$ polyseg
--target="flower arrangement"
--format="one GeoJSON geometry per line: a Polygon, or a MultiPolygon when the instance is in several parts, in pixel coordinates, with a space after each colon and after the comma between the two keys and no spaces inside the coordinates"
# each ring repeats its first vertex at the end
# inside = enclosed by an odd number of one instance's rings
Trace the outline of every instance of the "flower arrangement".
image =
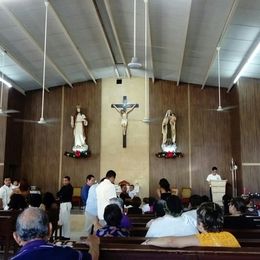
{"type": "Polygon", "coordinates": [[[85,158],[90,157],[90,151],[81,151],[83,152],[79,151],[75,151],[69,152],[66,151],[64,154],[65,156],[74,158],[78,159],[81,158],[85,158]]]}
{"type": "Polygon", "coordinates": [[[170,158],[183,157],[183,154],[180,152],[172,152],[168,151],[170,152],[162,152],[156,153],[156,157],[161,158],[169,159],[170,158]]]}

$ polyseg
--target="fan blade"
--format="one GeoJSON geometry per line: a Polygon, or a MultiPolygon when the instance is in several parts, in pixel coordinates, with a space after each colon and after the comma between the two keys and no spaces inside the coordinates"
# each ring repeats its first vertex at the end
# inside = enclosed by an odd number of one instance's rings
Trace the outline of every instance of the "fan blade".
{"type": "Polygon", "coordinates": [[[5,113],[20,113],[20,111],[12,109],[7,110],[3,111],[5,113]]]}
{"type": "Polygon", "coordinates": [[[222,110],[225,111],[233,109],[234,109],[238,106],[226,106],[228,107],[223,107],[222,110]]]}
{"type": "Polygon", "coordinates": [[[16,122],[29,123],[36,123],[39,122],[35,120],[23,119],[19,119],[17,118],[13,120],[16,122]]]}
{"type": "Polygon", "coordinates": [[[45,120],[49,123],[59,122],[60,120],[57,118],[52,118],[45,120]]]}
{"type": "Polygon", "coordinates": [[[204,109],[202,110],[210,111],[225,112],[229,111],[228,110],[234,109],[238,106],[232,106],[222,107],[222,106],[215,109],[204,109]]]}
{"type": "Polygon", "coordinates": [[[36,120],[22,119],[14,119],[14,121],[19,122],[30,123],[34,123],[42,125],[46,125],[51,124],[57,122],[59,122],[59,119],[57,118],[51,118],[49,119],[36,120]]]}

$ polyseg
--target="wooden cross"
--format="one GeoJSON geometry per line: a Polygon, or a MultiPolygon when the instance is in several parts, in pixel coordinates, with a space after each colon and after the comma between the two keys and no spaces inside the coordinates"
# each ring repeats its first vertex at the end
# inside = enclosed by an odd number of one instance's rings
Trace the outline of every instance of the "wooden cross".
{"type": "Polygon", "coordinates": [[[127,96],[123,96],[123,103],[119,104],[111,104],[111,107],[114,108],[120,113],[121,117],[121,124],[123,136],[123,148],[126,148],[126,137],[127,131],[128,119],[128,115],[134,108],[138,108],[139,106],[139,104],[131,104],[127,103],[127,96]]]}

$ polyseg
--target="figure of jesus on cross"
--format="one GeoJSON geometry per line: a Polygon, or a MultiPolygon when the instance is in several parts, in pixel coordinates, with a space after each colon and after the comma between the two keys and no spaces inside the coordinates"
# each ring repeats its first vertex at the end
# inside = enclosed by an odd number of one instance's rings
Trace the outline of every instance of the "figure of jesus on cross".
{"type": "Polygon", "coordinates": [[[128,114],[136,108],[140,106],[137,104],[128,104],[127,101],[127,97],[125,96],[123,96],[123,103],[121,104],[111,104],[111,107],[116,109],[116,110],[121,116],[121,123],[123,138],[123,146],[125,149],[126,145],[126,137],[128,122],[128,114]]]}

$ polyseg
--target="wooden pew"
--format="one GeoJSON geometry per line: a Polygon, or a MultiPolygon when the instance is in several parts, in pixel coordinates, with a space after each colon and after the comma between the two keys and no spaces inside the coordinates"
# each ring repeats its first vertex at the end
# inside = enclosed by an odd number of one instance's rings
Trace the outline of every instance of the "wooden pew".
{"type": "Polygon", "coordinates": [[[239,242],[241,246],[260,247],[260,229],[225,229],[225,231],[227,231],[231,233],[236,237],[239,242]]]}
{"type": "Polygon", "coordinates": [[[140,226],[133,226],[130,230],[130,236],[133,237],[145,237],[146,234],[148,230],[148,228],[140,226]]]}
{"type": "Polygon", "coordinates": [[[156,215],[148,213],[150,214],[134,215],[128,215],[129,218],[131,222],[133,227],[145,227],[146,225],[150,220],[155,218],[155,216],[156,215]]]}
{"type": "Polygon", "coordinates": [[[8,253],[11,247],[13,247],[15,253],[16,249],[17,251],[18,246],[15,241],[13,237],[13,233],[15,230],[16,220],[21,211],[11,210],[10,211],[0,210],[0,244],[3,248],[4,254],[4,259],[8,259],[8,253]]]}
{"type": "MultiPolygon", "coordinates": [[[[227,231],[234,235],[237,239],[239,242],[241,246],[260,247],[260,229],[225,229],[225,231],[227,231]]],[[[141,237],[139,238],[145,237],[146,234],[148,229],[144,227],[133,227],[130,231],[130,236],[133,237],[141,237]]]]}
{"type": "Polygon", "coordinates": [[[116,244],[111,243],[109,244],[101,244],[100,249],[100,260],[106,259],[113,260],[137,260],[141,259],[145,260],[147,259],[151,260],[158,259],[169,260],[167,259],[184,260],[188,260],[193,259],[200,260],[204,260],[208,259],[213,260],[224,260],[228,259],[245,260],[253,260],[260,259],[260,248],[231,248],[193,247],[181,249],[161,248],[156,247],[152,246],[147,246],[131,244],[116,244]]]}
{"type": "MultiPolygon", "coordinates": [[[[105,259],[128,260],[132,260],[161,259],[166,260],[170,259],[183,260],[195,259],[204,260],[210,259],[211,260],[224,260],[228,259],[245,260],[253,260],[260,259],[260,248],[252,247],[233,248],[217,247],[190,247],[178,249],[179,248],[161,248],[153,246],[146,246],[140,244],[146,239],[143,237],[131,237],[127,238],[105,237],[100,239],[100,260],[105,259]]],[[[86,244],[82,244],[74,244],[74,248],[84,251],[88,250],[88,246],[86,244]]]]}
{"type": "MultiPolygon", "coordinates": [[[[208,259],[213,260],[223,260],[227,259],[246,260],[253,260],[260,259],[260,249],[252,247],[233,248],[215,247],[189,247],[180,249],[166,248],[162,248],[151,246],[140,245],[146,238],[113,238],[101,238],[100,243],[100,260],[106,259],[113,260],[144,260],[149,259],[153,260],[158,259],[169,260],[167,259],[186,260],[194,259],[199,260],[204,260],[208,259]]],[[[74,248],[85,251],[88,250],[88,246],[85,244],[75,244],[74,248]]]]}

